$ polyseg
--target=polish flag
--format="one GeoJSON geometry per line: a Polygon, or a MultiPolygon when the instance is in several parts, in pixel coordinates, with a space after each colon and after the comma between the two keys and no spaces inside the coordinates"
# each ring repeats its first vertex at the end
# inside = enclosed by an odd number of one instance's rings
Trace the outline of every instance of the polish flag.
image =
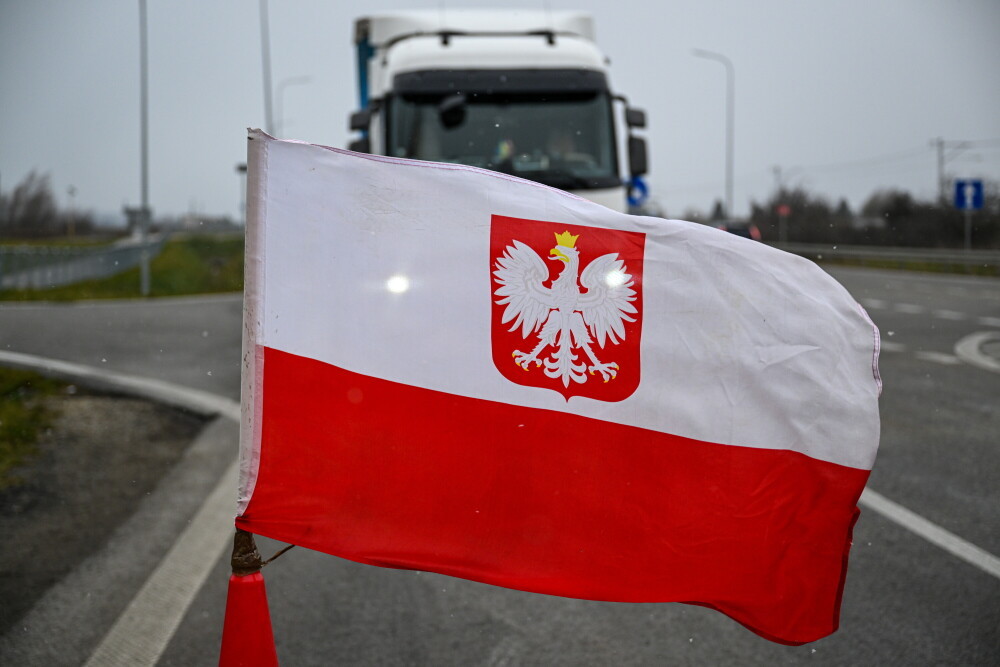
{"type": "Polygon", "coordinates": [[[553,188],[472,167],[371,156],[274,138],[255,130],[249,136],[243,418],[238,528],[370,565],[431,571],[526,591],[586,599],[625,602],[682,602],[714,608],[768,639],[792,645],[812,641],[836,631],[858,499],[871,471],[879,439],[878,331],[849,293],[812,262],[718,230],[689,222],[623,215],[553,188]]]}

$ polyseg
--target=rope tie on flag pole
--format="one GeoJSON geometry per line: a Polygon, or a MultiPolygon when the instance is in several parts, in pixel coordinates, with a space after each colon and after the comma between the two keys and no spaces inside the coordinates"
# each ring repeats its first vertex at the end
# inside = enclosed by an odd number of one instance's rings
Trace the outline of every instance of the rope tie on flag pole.
{"type": "Polygon", "coordinates": [[[232,574],[238,576],[247,576],[259,572],[263,565],[259,551],[255,543],[253,534],[238,528],[234,538],[234,545],[231,560],[232,574]]]}
{"type": "Polygon", "coordinates": [[[275,560],[295,546],[294,544],[290,544],[281,549],[270,558],[262,561],[260,553],[255,543],[253,534],[237,527],[234,539],[234,546],[231,560],[232,574],[239,576],[246,576],[259,572],[262,568],[275,560]]]}

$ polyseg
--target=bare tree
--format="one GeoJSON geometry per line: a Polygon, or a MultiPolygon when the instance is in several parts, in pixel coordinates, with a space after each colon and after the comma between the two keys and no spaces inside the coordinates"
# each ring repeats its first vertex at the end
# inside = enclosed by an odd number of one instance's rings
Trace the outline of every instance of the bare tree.
{"type": "Polygon", "coordinates": [[[8,238],[36,238],[62,236],[71,228],[78,234],[85,234],[93,230],[93,219],[90,213],[76,210],[60,211],[52,191],[49,175],[31,171],[8,195],[0,197],[0,236],[8,238]]]}
{"type": "Polygon", "coordinates": [[[51,189],[49,176],[32,171],[14,189],[9,196],[3,221],[3,235],[14,237],[37,237],[50,235],[58,231],[59,223],[58,210],[51,189]]]}

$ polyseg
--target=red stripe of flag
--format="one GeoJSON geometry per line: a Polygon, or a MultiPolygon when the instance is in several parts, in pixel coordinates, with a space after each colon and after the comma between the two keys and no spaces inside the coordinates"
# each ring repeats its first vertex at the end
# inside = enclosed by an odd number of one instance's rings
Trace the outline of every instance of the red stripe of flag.
{"type": "Polygon", "coordinates": [[[870,472],[813,459],[797,452],[708,443],[574,415],[457,396],[363,376],[321,362],[272,349],[264,349],[261,463],[252,500],[236,525],[248,531],[368,564],[432,571],[506,587],[584,599],[630,602],[686,602],[716,608],[767,639],[790,644],[806,643],[835,632],[858,498],[870,472]]]}

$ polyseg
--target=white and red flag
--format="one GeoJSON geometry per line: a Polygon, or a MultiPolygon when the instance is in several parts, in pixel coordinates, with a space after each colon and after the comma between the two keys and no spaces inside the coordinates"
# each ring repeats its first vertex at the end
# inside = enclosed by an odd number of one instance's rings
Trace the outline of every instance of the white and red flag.
{"type": "Polygon", "coordinates": [[[521,590],[594,600],[692,603],[718,609],[764,637],[791,645],[818,639],[836,630],[857,502],[873,465],[879,437],[878,331],[845,289],[810,261],[698,224],[620,214],[566,193],[509,176],[470,167],[367,156],[250,132],[241,482],[237,526],[248,531],[369,564],[432,571],[521,590]]]}

